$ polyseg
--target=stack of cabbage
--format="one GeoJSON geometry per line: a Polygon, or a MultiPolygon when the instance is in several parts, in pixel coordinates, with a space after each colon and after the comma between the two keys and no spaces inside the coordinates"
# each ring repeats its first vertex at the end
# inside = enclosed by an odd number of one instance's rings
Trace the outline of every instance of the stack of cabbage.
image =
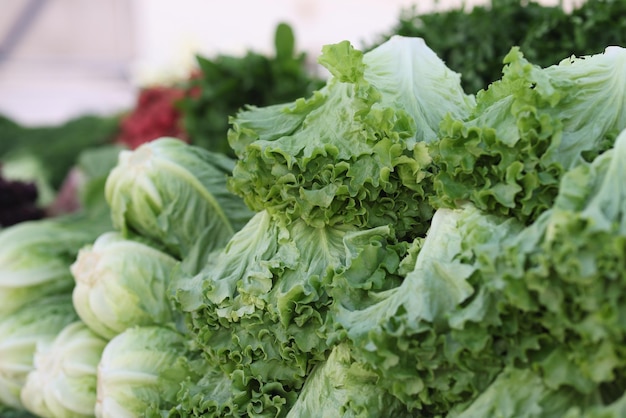
{"type": "MultiPolygon", "coordinates": [[[[41,416],[252,417],[626,417],[626,182],[626,50],[614,46],[595,56],[569,59],[546,69],[531,65],[515,47],[506,58],[502,79],[472,97],[461,90],[460,79],[419,39],[396,37],[364,55],[346,42],[325,46],[319,60],[332,74],[326,85],[310,97],[282,105],[244,108],[232,118],[229,140],[238,160],[234,162],[167,137],[123,153],[107,180],[105,192],[114,227],[81,249],[72,264],[74,309],[60,327],[45,326],[50,335],[32,360],[30,353],[16,366],[17,351],[0,358],[0,385],[13,369],[31,373],[12,384],[14,406],[22,405],[41,416]]],[[[40,321],[53,317],[41,309],[57,305],[38,297],[40,321]]],[[[18,348],[20,343],[0,327],[1,341],[18,348]]],[[[1,322],[10,322],[15,315],[7,313],[1,322]]]]}
{"type": "Polygon", "coordinates": [[[104,193],[109,210],[96,217],[84,215],[26,223],[2,231],[0,238],[2,249],[0,261],[2,310],[0,314],[0,401],[5,407],[27,410],[41,417],[139,416],[151,405],[165,406],[174,404],[179,382],[194,374],[179,358],[188,358],[187,340],[176,328],[176,313],[171,308],[167,290],[174,267],[193,269],[192,260],[199,264],[213,248],[221,248],[252,215],[241,199],[226,190],[226,175],[232,171],[234,162],[222,155],[191,147],[176,139],[162,138],[134,151],[121,151],[117,164],[107,177],[104,193]],[[187,255],[184,267],[180,262],[182,253],[187,255]]]}
{"type": "Polygon", "coordinates": [[[108,218],[81,213],[64,217],[20,223],[0,231],[0,408],[24,408],[20,395],[28,374],[32,370],[35,352],[46,350],[63,329],[79,319],[72,306],[71,292],[74,286],[74,280],[69,269],[81,247],[91,242],[101,233],[111,227],[108,218]]]}

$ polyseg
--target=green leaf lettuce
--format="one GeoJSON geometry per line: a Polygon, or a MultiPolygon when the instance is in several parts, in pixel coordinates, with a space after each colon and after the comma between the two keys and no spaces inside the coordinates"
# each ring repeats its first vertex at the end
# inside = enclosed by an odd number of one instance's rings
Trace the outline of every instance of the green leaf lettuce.
{"type": "Polygon", "coordinates": [[[313,226],[348,224],[367,228],[393,224],[398,236],[414,236],[424,233],[433,211],[426,199],[430,185],[430,157],[425,144],[436,140],[439,123],[447,113],[456,118],[465,118],[469,113],[475,100],[462,91],[458,75],[450,70],[421,39],[395,37],[373,51],[364,54],[346,41],[324,47],[319,60],[333,75],[326,85],[308,98],[302,98],[290,103],[265,107],[249,107],[233,117],[228,140],[239,158],[229,185],[253,210],[285,213],[291,220],[300,219],[313,226]],[[430,105],[436,99],[438,106],[430,105]]]}

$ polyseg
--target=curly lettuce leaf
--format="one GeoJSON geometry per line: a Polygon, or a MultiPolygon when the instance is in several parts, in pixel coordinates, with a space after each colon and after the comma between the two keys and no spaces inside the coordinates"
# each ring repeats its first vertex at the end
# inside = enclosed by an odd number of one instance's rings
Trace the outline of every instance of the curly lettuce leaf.
{"type": "Polygon", "coordinates": [[[466,408],[461,411],[451,411],[447,418],[499,417],[504,418],[560,418],[564,417],[573,418],[592,415],[587,415],[590,408],[597,408],[603,406],[601,397],[598,392],[585,396],[573,390],[569,389],[554,390],[546,386],[539,373],[530,369],[505,368],[484,392],[466,408]],[[581,411],[585,411],[584,415],[581,411]]]}
{"type": "MultiPolygon", "coordinates": [[[[379,376],[379,383],[413,410],[419,410],[430,416],[446,413],[452,406],[469,402],[484,390],[507,362],[517,359],[524,361],[528,351],[536,348],[539,334],[514,313],[507,312],[496,284],[486,282],[488,272],[495,268],[494,259],[502,242],[521,227],[518,222],[484,214],[470,204],[460,209],[438,209],[425,240],[414,246],[407,256],[408,261],[399,265],[396,274],[412,266],[399,286],[379,292],[363,292],[359,294],[349,290],[359,276],[349,271],[335,277],[331,294],[336,302],[331,310],[335,326],[334,340],[346,338],[354,345],[354,358],[370,366],[379,376]]],[[[368,276],[362,276],[365,284],[368,276]]]]}
{"type": "Polygon", "coordinates": [[[624,292],[626,264],[626,215],[624,183],[626,172],[626,131],[621,131],[614,148],[597,157],[594,161],[580,165],[565,175],[554,206],[507,244],[499,258],[498,276],[507,284],[503,287],[509,305],[528,312],[551,336],[557,349],[540,364],[549,386],[556,387],[563,385],[574,386],[580,393],[588,393],[600,385],[614,383],[626,367],[623,346],[626,334],[622,319],[626,316],[624,292]]]}
{"type": "Polygon", "coordinates": [[[327,359],[318,365],[310,374],[296,402],[289,411],[287,418],[323,417],[352,418],[365,418],[385,416],[402,417],[411,417],[403,403],[388,393],[384,387],[378,384],[378,376],[364,365],[354,361],[351,355],[351,347],[344,342],[333,347],[327,359]]]}
{"type": "Polygon", "coordinates": [[[366,54],[353,48],[347,41],[324,47],[319,60],[333,75],[325,86],[308,98],[302,98],[290,103],[261,108],[249,107],[232,118],[229,142],[239,158],[229,183],[233,191],[241,196],[252,210],[286,214],[290,220],[301,219],[313,226],[348,224],[364,228],[393,225],[398,236],[415,236],[425,232],[433,211],[426,199],[430,189],[431,161],[426,144],[436,139],[439,121],[448,113],[460,119],[468,115],[474,102],[460,87],[459,75],[453,72],[419,39],[396,37],[366,54]],[[437,106],[430,105],[436,97],[437,106]]]}
{"type": "Polygon", "coordinates": [[[241,409],[246,410],[253,405],[261,411],[276,410],[278,399],[288,405],[292,403],[314,365],[325,360],[329,348],[324,327],[330,299],[325,289],[335,273],[350,267],[364,275],[379,268],[378,263],[387,258],[388,250],[382,243],[393,239],[390,228],[382,227],[362,231],[350,225],[313,227],[301,220],[292,222],[264,211],[258,213],[246,226],[235,235],[223,250],[214,256],[204,270],[194,276],[181,275],[174,283],[174,299],[180,311],[185,312],[191,337],[212,363],[218,365],[236,385],[232,393],[241,409]]]}
{"type": "Polygon", "coordinates": [[[541,68],[527,61],[515,46],[504,59],[503,78],[477,94],[476,107],[470,117],[464,120],[447,116],[441,124],[441,140],[432,147],[434,160],[440,169],[434,181],[436,196],[432,202],[437,206],[453,207],[460,201],[470,199],[477,207],[491,212],[512,216],[530,223],[551,206],[558,193],[559,181],[565,172],[611,147],[618,133],[626,127],[626,86],[623,75],[626,68],[626,48],[609,47],[601,54],[563,60],[557,65],[541,68]]]}
{"type": "Polygon", "coordinates": [[[203,357],[202,351],[193,347],[193,341],[186,340],[188,348],[175,360],[181,368],[192,371],[178,381],[178,388],[172,402],[162,403],[154,403],[148,406],[143,416],[147,418],[175,418],[239,416],[239,406],[234,402],[233,391],[235,383],[231,378],[215,364],[203,357]]]}

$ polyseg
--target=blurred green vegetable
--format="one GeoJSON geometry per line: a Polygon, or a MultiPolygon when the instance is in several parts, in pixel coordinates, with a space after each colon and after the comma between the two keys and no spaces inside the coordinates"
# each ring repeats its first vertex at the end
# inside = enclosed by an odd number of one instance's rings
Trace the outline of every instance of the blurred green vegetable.
{"type": "Polygon", "coordinates": [[[49,346],[38,346],[34,356],[34,368],[28,375],[21,393],[21,399],[24,406],[30,411],[43,418],[66,418],[93,417],[95,413],[96,401],[97,373],[97,367],[106,344],[106,340],[96,335],[82,321],[77,321],[68,325],[60,331],[49,346]]]}
{"type": "Polygon", "coordinates": [[[115,116],[106,117],[91,115],[87,115],[72,119],[60,125],[28,127],[19,125],[6,117],[0,116],[0,161],[8,162],[16,158],[28,155],[39,160],[47,181],[54,190],[59,189],[65,177],[77,160],[80,153],[88,148],[111,143],[118,129],[119,117],[115,116]]]}
{"type": "Polygon", "coordinates": [[[78,213],[59,217],[20,223],[0,231],[0,319],[23,306],[35,303],[43,297],[48,295],[70,293],[75,283],[70,271],[70,266],[74,261],[80,249],[85,245],[91,243],[102,233],[112,228],[108,214],[96,214],[78,213]]]}
{"type": "Polygon", "coordinates": [[[23,409],[20,393],[26,381],[28,373],[34,369],[34,354],[37,348],[43,348],[50,345],[60,331],[66,326],[78,319],[72,305],[71,295],[58,295],[47,297],[41,297],[35,302],[29,304],[10,314],[0,316],[0,405],[4,405],[12,408],[23,409]]]}
{"type": "Polygon", "coordinates": [[[192,144],[234,157],[227,140],[227,132],[229,128],[229,117],[235,114],[246,105],[264,106],[286,102],[308,95],[322,85],[323,81],[315,75],[312,67],[308,64],[304,53],[297,53],[293,31],[289,25],[282,23],[277,26],[275,34],[275,55],[271,56],[249,51],[242,57],[225,55],[214,57],[197,56],[199,72],[189,80],[186,87],[188,95],[177,103],[181,112],[183,126],[192,144]]]}

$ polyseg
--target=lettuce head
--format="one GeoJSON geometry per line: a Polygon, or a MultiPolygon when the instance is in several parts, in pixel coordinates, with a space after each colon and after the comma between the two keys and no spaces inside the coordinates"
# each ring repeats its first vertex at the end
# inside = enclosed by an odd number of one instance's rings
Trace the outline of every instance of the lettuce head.
{"type": "Polygon", "coordinates": [[[51,344],[59,333],[68,325],[79,319],[73,308],[70,294],[41,297],[37,302],[26,305],[9,315],[0,317],[0,404],[19,409],[25,409],[20,398],[20,393],[26,382],[28,374],[34,369],[34,357],[36,350],[43,349],[51,344]]]}
{"type": "Polygon", "coordinates": [[[188,351],[186,339],[182,334],[169,328],[160,326],[145,326],[129,328],[109,341],[105,347],[97,367],[97,401],[94,415],[99,418],[128,418],[140,416],[149,410],[167,410],[176,403],[176,396],[182,382],[197,374],[190,368],[186,358],[188,351]]]}
{"type": "Polygon", "coordinates": [[[28,375],[24,386],[21,392],[21,400],[26,409],[42,417],[74,418],[83,417],[87,418],[94,416],[96,404],[97,366],[100,361],[102,352],[108,341],[93,332],[81,321],[75,321],[61,330],[49,346],[38,346],[34,356],[34,368],[28,375]]]}
{"type": "Polygon", "coordinates": [[[324,47],[318,61],[330,71],[331,77],[327,84],[309,98],[302,98],[290,103],[259,108],[250,106],[232,118],[229,142],[239,158],[229,182],[230,186],[253,210],[284,214],[292,220],[302,219],[311,226],[349,224],[364,228],[393,225],[399,237],[419,235],[425,231],[433,212],[427,198],[431,189],[431,159],[426,145],[436,140],[440,121],[448,114],[457,119],[468,116],[474,102],[473,96],[465,95],[460,84],[460,76],[449,69],[421,39],[396,36],[374,50],[364,53],[356,49],[346,41],[324,47]]]}
{"type": "Polygon", "coordinates": [[[105,197],[111,209],[113,226],[124,234],[132,232],[153,240],[166,248],[169,253],[180,259],[193,251],[194,245],[204,235],[209,236],[204,242],[206,251],[223,246],[238,229],[243,226],[252,215],[240,198],[229,191],[226,186],[226,178],[232,171],[234,162],[224,155],[214,153],[173,138],[161,138],[142,145],[134,150],[120,151],[118,162],[107,178],[105,186],[105,197]]]}
{"type": "Polygon", "coordinates": [[[178,262],[175,258],[140,239],[125,238],[121,233],[109,231],[99,236],[93,243],[81,248],[75,261],[70,268],[76,283],[72,293],[75,309],[85,324],[100,336],[109,340],[129,327],[145,325],[165,325],[174,322],[174,315],[167,292],[172,272],[178,262]]]}
{"type": "Polygon", "coordinates": [[[478,207],[487,211],[515,217],[529,223],[553,205],[563,173],[585,161],[590,161],[598,154],[612,146],[618,133],[626,127],[626,83],[623,75],[626,70],[626,48],[610,46],[603,53],[589,56],[568,58],[555,65],[541,68],[527,61],[518,47],[512,48],[504,60],[503,78],[477,94],[476,105],[470,117],[465,119],[446,116],[441,125],[441,140],[432,147],[435,162],[439,169],[435,181],[435,206],[453,206],[459,201],[470,200],[478,207]]]}
{"type": "MultiPolygon", "coordinates": [[[[394,251],[383,244],[393,239],[390,228],[382,226],[368,230],[361,230],[349,225],[314,227],[301,220],[291,222],[284,217],[274,216],[267,210],[256,214],[246,226],[236,233],[223,250],[217,253],[205,269],[195,276],[182,276],[174,284],[175,292],[174,297],[179,310],[185,312],[191,339],[203,350],[205,357],[224,372],[232,382],[232,395],[244,417],[251,409],[270,417],[291,405],[313,366],[326,358],[327,345],[325,327],[330,299],[326,289],[335,273],[351,265],[353,270],[365,275],[372,275],[391,257],[400,258],[394,251]]],[[[383,283],[375,283],[372,288],[381,287],[383,283]]]]}
{"type": "Polygon", "coordinates": [[[70,269],[80,249],[93,241],[102,233],[112,227],[107,216],[91,216],[83,213],[20,223],[0,231],[0,318],[26,305],[33,303],[46,296],[71,293],[74,283],[70,269]]]}
{"type": "Polygon", "coordinates": [[[469,203],[459,209],[439,209],[424,240],[416,243],[398,266],[387,273],[401,276],[399,285],[382,291],[373,291],[366,285],[373,276],[360,274],[349,268],[335,276],[330,294],[333,299],[332,316],[335,332],[333,340],[352,342],[354,359],[367,365],[377,374],[379,384],[404,403],[412,411],[422,411],[427,417],[446,413],[452,406],[468,402],[484,390],[509,359],[524,359],[526,350],[536,345],[532,336],[536,329],[514,328],[517,319],[514,315],[500,312],[502,298],[496,285],[488,282],[486,272],[493,269],[493,259],[503,241],[522,227],[517,221],[485,214],[469,203]]]}
{"type": "Polygon", "coordinates": [[[623,180],[626,175],[626,131],[621,131],[613,148],[595,158],[592,162],[581,164],[564,175],[554,206],[507,244],[499,256],[497,275],[507,284],[503,288],[509,305],[528,312],[553,339],[550,354],[539,365],[548,384],[554,387],[564,385],[573,386],[579,393],[589,393],[601,385],[605,390],[612,387],[623,388],[621,377],[626,369],[623,350],[626,333],[623,320],[626,315],[624,291],[626,284],[626,205],[626,191],[623,180]]]}

